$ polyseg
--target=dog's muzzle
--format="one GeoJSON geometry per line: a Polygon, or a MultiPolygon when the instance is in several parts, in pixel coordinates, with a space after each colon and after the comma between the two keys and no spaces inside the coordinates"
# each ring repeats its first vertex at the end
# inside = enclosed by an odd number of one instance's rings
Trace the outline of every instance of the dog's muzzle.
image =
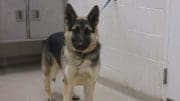
{"type": "Polygon", "coordinates": [[[73,45],[75,48],[76,49],[81,51],[85,50],[88,46],[87,47],[84,43],[83,45],[83,42],[79,41],[81,42],[77,41],[79,42],[74,42],[73,45]]]}

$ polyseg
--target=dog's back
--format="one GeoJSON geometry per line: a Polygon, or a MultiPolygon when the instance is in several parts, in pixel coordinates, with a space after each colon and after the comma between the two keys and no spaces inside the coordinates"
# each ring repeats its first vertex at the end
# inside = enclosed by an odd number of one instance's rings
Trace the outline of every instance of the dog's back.
{"type": "Polygon", "coordinates": [[[61,68],[61,60],[60,60],[62,48],[64,46],[64,42],[65,38],[64,37],[64,33],[62,32],[59,32],[55,33],[49,36],[46,41],[44,47],[42,55],[42,63],[43,67],[42,68],[45,74],[46,74],[50,71],[50,67],[52,67],[53,63],[56,62],[59,66],[57,67],[61,68]]]}

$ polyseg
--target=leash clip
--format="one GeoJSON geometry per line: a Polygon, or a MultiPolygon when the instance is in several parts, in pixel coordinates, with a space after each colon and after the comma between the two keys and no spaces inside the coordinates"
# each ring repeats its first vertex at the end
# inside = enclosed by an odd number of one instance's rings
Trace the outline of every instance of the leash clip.
{"type": "Polygon", "coordinates": [[[81,52],[78,53],[81,58],[84,58],[84,54],[81,52]]]}

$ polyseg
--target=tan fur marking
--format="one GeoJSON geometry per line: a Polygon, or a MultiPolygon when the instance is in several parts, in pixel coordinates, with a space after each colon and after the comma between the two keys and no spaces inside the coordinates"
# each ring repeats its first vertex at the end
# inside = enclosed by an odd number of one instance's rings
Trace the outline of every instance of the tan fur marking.
{"type": "Polygon", "coordinates": [[[50,82],[49,78],[45,78],[44,83],[45,87],[44,85],[46,93],[47,94],[49,99],[51,99],[51,91],[50,82]]]}
{"type": "Polygon", "coordinates": [[[95,37],[91,39],[93,39],[90,44],[89,47],[84,50],[83,53],[86,53],[91,51],[96,48],[98,40],[99,40],[99,36],[97,31],[96,29],[95,33],[91,33],[95,35],[92,35],[95,37]]]}
{"type": "Polygon", "coordinates": [[[80,16],[76,18],[78,19],[76,20],[82,20],[80,19],[87,20],[87,17],[80,16]]]}
{"type": "Polygon", "coordinates": [[[72,32],[71,31],[67,31],[65,34],[65,44],[66,44],[68,49],[72,52],[76,50],[73,46],[71,39],[72,35],[72,32]]]}
{"type": "Polygon", "coordinates": [[[64,84],[64,90],[63,101],[71,101],[72,96],[73,92],[73,87],[66,82],[64,84]]]}

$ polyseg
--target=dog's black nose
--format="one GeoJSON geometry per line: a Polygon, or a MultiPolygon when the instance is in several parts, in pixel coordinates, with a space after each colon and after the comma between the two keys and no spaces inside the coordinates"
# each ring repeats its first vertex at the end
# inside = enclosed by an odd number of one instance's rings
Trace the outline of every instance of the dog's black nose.
{"type": "Polygon", "coordinates": [[[85,48],[84,43],[82,41],[78,41],[74,43],[74,47],[79,50],[84,50],[85,48]]]}

